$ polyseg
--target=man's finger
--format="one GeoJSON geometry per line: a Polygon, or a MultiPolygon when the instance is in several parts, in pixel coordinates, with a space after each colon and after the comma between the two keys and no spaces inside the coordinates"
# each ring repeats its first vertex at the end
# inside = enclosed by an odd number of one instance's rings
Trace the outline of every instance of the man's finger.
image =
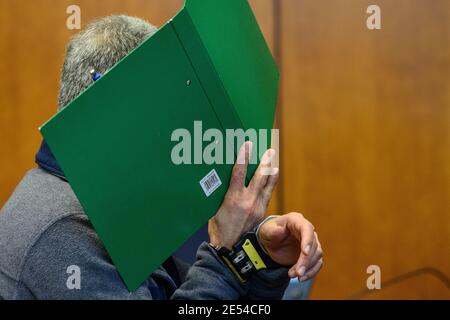
{"type": "Polygon", "coordinates": [[[279,178],[279,170],[277,169],[275,170],[273,175],[269,176],[267,183],[263,190],[262,198],[264,207],[267,207],[272,197],[273,192],[278,182],[279,178]]]}
{"type": "Polygon", "coordinates": [[[320,259],[311,269],[306,272],[303,276],[299,277],[299,281],[302,282],[306,281],[315,277],[318,272],[322,269],[323,265],[323,259],[320,259]]]}
{"type": "Polygon", "coordinates": [[[295,266],[298,276],[303,276],[306,272],[309,266],[310,261],[312,257],[311,254],[315,244],[315,237],[314,228],[312,224],[307,221],[301,214],[296,213],[290,214],[288,222],[289,229],[290,229],[292,234],[297,238],[301,245],[301,253],[298,261],[295,266]]]}
{"type": "Polygon", "coordinates": [[[316,245],[316,249],[310,260],[309,268],[307,268],[307,273],[309,270],[310,269],[317,264],[317,262],[323,258],[323,254],[321,246],[318,240],[317,234],[316,236],[316,242],[315,240],[316,245]]]}
{"type": "Polygon", "coordinates": [[[298,262],[298,272],[299,276],[301,276],[307,272],[311,267],[315,265],[316,261],[316,253],[318,253],[319,244],[318,241],[317,233],[314,232],[314,228],[311,224],[311,226],[313,233],[313,243],[310,245],[306,245],[306,249],[303,249],[301,253],[300,258],[298,262]],[[310,246],[310,249],[307,248],[310,246]]]}
{"type": "Polygon", "coordinates": [[[247,170],[251,155],[253,146],[252,142],[247,142],[242,145],[238,154],[237,160],[233,170],[229,188],[229,191],[240,191],[245,185],[245,181],[247,173],[247,170]]]}
{"type": "Polygon", "coordinates": [[[311,249],[310,249],[308,254],[307,254],[303,251],[300,252],[300,256],[297,263],[296,262],[295,271],[298,276],[302,276],[304,274],[313,266],[314,266],[317,261],[315,261],[316,257],[316,253],[318,248],[318,243],[317,245],[316,237],[315,239],[311,245],[311,249]]]}
{"type": "Polygon", "coordinates": [[[313,260],[317,252],[319,244],[318,245],[316,233],[314,231],[314,241],[310,250],[308,254],[310,264],[307,266],[309,267],[313,265],[313,260]]]}
{"type": "Polygon", "coordinates": [[[249,188],[251,190],[256,193],[260,193],[266,185],[270,176],[270,175],[267,174],[276,151],[272,149],[268,149],[264,154],[262,158],[259,166],[255,174],[250,183],[249,188]]]}
{"type": "Polygon", "coordinates": [[[301,244],[301,250],[304,255],[309,255],[314,244],[315,240],[315,230],[313,225],[300,214],[296,213],[291,213],[293,214],[289,214],[288,220],[288,224],[289,228],[293,234],[299,241],[301,244]]]}

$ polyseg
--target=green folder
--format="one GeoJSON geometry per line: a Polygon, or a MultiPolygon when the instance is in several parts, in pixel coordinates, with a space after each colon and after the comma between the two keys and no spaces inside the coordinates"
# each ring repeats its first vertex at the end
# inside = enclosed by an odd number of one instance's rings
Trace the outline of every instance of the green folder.
{"type": "MultiPolygon", "coordinates": [[[[175,129],[185,128],[194,135],[194,121],[202,121],[203,132],[214,127],[225,134],[225,129],[272,129],[278,92],[279,73],[247,0],[187,0],[183,9],[153,36],[142,44],[44,125],[40,129],[129,290],[134,291],[178,248],[217,212],[227,190],[233,164],[217,164],[177,165],[172,162],[171,154],[176,143],[170,140],[175,129]],[[205,184],[215,188],[205,192],[205,184]]],[[[250,178],[255,169],[254,165],[248,174],[250,178]]]]}

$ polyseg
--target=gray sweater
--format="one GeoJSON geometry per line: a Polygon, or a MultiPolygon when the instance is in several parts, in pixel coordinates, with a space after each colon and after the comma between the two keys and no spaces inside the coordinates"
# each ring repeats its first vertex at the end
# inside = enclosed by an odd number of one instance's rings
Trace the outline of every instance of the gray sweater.
{"type": "Polygon", "coordinates": [[[206,243],[200,246],[196,261],[186,274],[180,264],[175,263],[169,271],[166,265],[162,266],[156,271],[133,293],[128,292],[101,241],[94,230],[69,184],[41,169],[34,169],[26,175],[0,213],[0,296],[4,299],[176,299],[189,300],[193,299],[224,300],[247,299],[281,299],[289,281],[286,269],[282,269],[260,272],[243,286],[221,261],[213,250],[206,243]],[[73,274],[72,266],[79,268],[80,289],[67,284],[73,274]]]}

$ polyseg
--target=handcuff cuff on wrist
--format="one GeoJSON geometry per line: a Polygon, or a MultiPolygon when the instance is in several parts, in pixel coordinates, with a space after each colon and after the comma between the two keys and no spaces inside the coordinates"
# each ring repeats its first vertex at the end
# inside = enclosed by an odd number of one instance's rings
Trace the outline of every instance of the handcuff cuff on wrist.
{"type": "Polygon", "coordinates": [[[232,251],[224,247],[215,247],[211,245],[220,258],[239,280],[242,283],[246,283],[255,272],[266,269],[274,269],[282,266],[272,260],[272,259],[260,243],[258,236],[261,226],[268,221],[277,217],[278,216],[270,216],[263,221],[254,232],[249,232],[243,235],[236,245],[233,246],[232,251]]]}

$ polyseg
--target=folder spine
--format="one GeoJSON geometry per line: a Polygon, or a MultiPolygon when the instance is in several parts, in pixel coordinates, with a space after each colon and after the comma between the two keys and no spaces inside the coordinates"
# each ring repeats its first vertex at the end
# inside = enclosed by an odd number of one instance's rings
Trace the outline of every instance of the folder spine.
{"type": "MultiPolygon", "coordinates": [[[[216,115],[218,120],[222,127],[216,129],[221,129],[224,133],[228,129],[240,129],[244,127],[219,75],[197,30],[189,14],[188,10],[184,9],[170,22],[179,39],[180,43],[183,47],[201,85],[216,115]]],[[[229,145],[229,150],[233,150],[233,146],[229,145]]],[[[234,151],[236,157],[236,149],[234,151]]]]}

